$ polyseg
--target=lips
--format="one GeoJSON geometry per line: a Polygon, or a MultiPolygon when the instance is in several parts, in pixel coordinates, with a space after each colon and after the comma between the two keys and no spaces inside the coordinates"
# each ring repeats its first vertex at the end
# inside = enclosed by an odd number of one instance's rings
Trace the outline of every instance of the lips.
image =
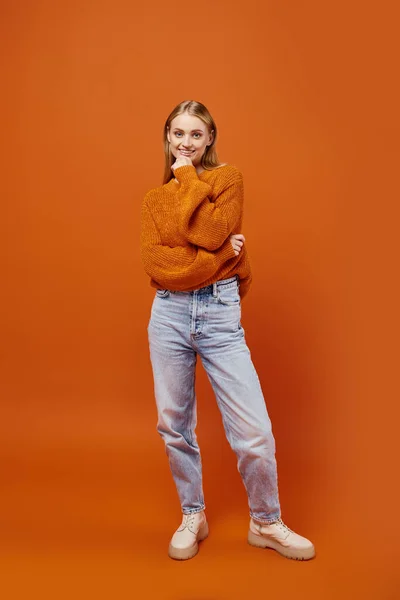
{"type": "Polygon", "coordinates": [[[180,153],[185,155],[189,155],[193,154],[194,151],[189,151],[179,150],[180,153]]]}

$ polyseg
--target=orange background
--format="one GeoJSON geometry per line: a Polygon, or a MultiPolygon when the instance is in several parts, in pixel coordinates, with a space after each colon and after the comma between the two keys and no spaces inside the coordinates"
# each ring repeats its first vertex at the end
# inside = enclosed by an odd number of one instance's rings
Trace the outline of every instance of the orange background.
{"type": "Polygon", "coordinates": [[[1,3],[2,80],[1,110],[3,146],[1,161],[2,230],[1,391],[1,584],[4,598],[155,598],[179,600],[233,600],[250,597],[387,599],[396,597],[395,562],[399,559],[395,461],[398,415],[398,274],[396,202],[399,154],[397,18],[389,3],[363,3],[273,0],[268,2],[144,3],[122,1],[7,1],[1,3]],[[219,160],[237,165],[245,175],[245,231],[255,281],[242,306],[242,323],[262,385],[275,432],[283,518],[290,527],[315,541],[318,558],[303,564],[247,546],[248,506],[234,456],[225,439],[213,392],[200,364],[198,369],[199,437],[203,455],[206,501],[211,533],[195,559],[180,564],[167,558],[168,541],[180,521],[180,508],[162,443],[158,436],[146,329],[154,292],[141,265],[138,246],[140,205],[146,190],[160,184],[163,170],[162,128],[167,115],[180,100],[197,99],[209,108],[219,127],[219,160]]]}

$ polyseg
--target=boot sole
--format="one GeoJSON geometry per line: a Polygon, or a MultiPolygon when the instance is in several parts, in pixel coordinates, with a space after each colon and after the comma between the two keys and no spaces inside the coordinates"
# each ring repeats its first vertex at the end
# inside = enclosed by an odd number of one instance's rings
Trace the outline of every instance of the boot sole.
{"type": "Polygon", "coordinates": [[[177,548],[169,544],[168,554],[170,558],[177,560],[187,560],[194,557],[198,552],[199,549],[198,542],[200,542],[207,538],[209,533],[208,523],[207,522],[199,528],[197,536],[196,542],[191,546],[187,548],[177,548]]]}
{"type": "Polygon", "coordinates": [[[248,543],[253,546],[260,548],[267,549],[265,548],[273,549],[286,558],[297,560],[308,560],[312,559],[315,555],[315,549],[313,545],[310,549],[296,550],[282,547],[279,543],[272,540],[268,540],[265,538],[255,534],[249,529],[248,536],[248,543]]]}

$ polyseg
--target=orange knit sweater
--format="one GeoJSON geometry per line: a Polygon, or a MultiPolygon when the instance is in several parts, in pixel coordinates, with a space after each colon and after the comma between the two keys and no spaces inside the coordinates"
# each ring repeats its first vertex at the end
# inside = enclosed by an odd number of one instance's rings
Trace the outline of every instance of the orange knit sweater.
{"type": "Polygon", "coordinates": [[[249,289],[252,279],[250,264],[245,243],[237,257],[229,239],[232,234],[242,233],[244,190],[242,173],[234,166],[228,164],[209,170],[204,170],[199,175],[193,165],[184,165],[174,170],[176,181],[172,178],[169,182],[147,192],[142,203],[141,212],[140,245],[141,259],[146,273],[150,276],[150,285],[155,288],[179,291],[190,291],[238,274],[240,279],[240,297],[244,297],[249,289]]]}

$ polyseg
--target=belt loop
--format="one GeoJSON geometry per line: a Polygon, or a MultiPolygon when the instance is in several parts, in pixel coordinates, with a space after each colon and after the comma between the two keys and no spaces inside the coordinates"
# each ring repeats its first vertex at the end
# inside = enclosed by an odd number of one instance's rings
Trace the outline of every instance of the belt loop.
{"type": "Polygon", "coordinates": [[[214,282],[213,285],[213,297],[216,298],[217,296],[217,282],[214,282]]]}

